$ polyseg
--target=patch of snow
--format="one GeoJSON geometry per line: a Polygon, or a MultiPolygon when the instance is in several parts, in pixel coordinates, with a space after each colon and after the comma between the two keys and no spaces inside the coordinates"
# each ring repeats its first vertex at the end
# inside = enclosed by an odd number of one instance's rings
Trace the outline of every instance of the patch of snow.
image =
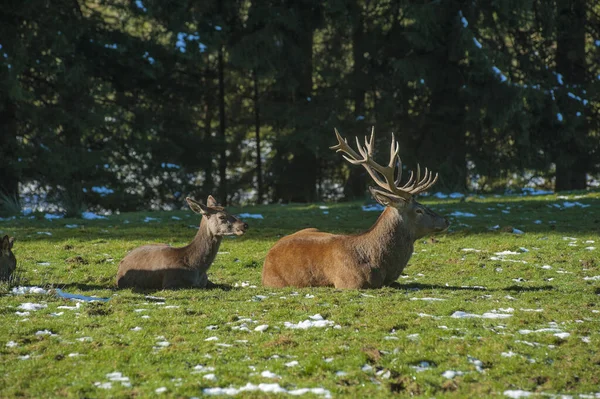
{"type": "Polygon", "coordinates": [[[114,190],[106,187],[104,186],[93,186],[91,189],[91,191],[96,193],[103,197],[109,194],[113,194],[114,192],[114,190]]]}
{"type": "Polygon", "coordinates": [[[566,202],[563,202],[563,207],[566,208],[571,208],[577,206],[577,207],[586,208],[591,206],[588,204],[583,204],[577,201],[575,202],[564,201],[566,202]]]}
{"type": "Polygon", "coordinates": [[[219,338],[215,336],[213,336],[208,338],[207,338],[203,341],[215,341],[219,340],[219,338]]]}
{"type": "Polygon", "coordinates": [[[461,371],[447,370],[442,373],[442,377],[449,379],[452,379],[457,376],[461,376],[465,374],[461,371]]]}
{"type": "Polygon", "coordinates": [[[135,3],[138,8],[145,12],[147,11],[147,8],[144,6],[142,1],[140,0],[136,0],[135,3]]]}
{"type": "Polygon", "coordinates": [[[362,206],[362,210],[366,212],[373,211],[381,211],[385,209],[382,205],[378,204],[373,204],[369,205],[364,205],[362,206]]]}
{"type": "Polygon", "coordinates": [[[67,224],[66,223],[65,228],[75,228],[80,227],[76,224],[67,224]]]}
{"type": "Polygon", "coordinates": [[[481,315],[469,313],[462,311],[456,311],[450,316],[453,318],[476,318],[495,319],[499,319],[512,317],[512,315],[510,314],[496,313],[485,313],[481,315]]]}
{"type": "Polygon", "coordinates": [[[19,286],[17,287],[13,287],[11,291],[12,295],[36,294],[47,294],[47,290],[44,289],[36,286],[19,286]]]}
{"type": "Polygon", "coordinates": [[[257,214],[243,213],[238,215],[240,218],[251,219],[264,219],[264,218],[262,214],[257,214]]]}
{"type": "Polygon", "coordinates": [[[52,236],[52,233],[50,232],[37,232],[37,234],[41,235],[45,235],[52,236]]]}
{"type": "Polygon", "coordinates": [[[269,326],[265,324],[266,325],[260,325],[255,328],[254,331],[263,332],[267,330],[269,326]]]}
{"type": "Polygon", "coordinates": [[[497,252],[494,254],[500,256],[513,255],[517,255],[521,254],[518,252],[510,251],[506,250],[508,251],[497,252]]]}
{"type": "Polygon", "coordinates": [[[254,392],[258,391],[266,393],[285,393],[296,396],[302,395],[307,393],[311,393],[317,395],[322,396],[328,399],[332,397],[330,392],[323,388],[300,388],[292,390],[287,390],[276,383],[268,384],[262,383],[257,385],[249,382],[245,385],[238,388],[232,387],[222,388],[218,387],[212,388],[206,388],[202,390],[205,395],[228,395],[233,396],[243,392],[254,392]]]}
{"type": "Polygon", "coordinates": [[[464,16],[463,15],[461,10],[459,10],[459,15],[461,19],[462,26],[466,28],[468,26],[468,22],[464,16]]]}
{"type": "Polygon", "coordinates": [[[416,372],[421,372],[429,369],[433,367],[430,362],[425,361],[421,361],[418,365],[414,366],[410,366],[415,369],[416,372]]]}
{"type": "Polygon", "coordinates": [[[321,328],[333,326],[336,324],[332,321],[324,319],[320,314],[315,314],[314,316],[310,316],[309,319],[300,322],[296,324],[289,322],[284,322],[284,327],[291,329],[300,329],[317,328],[321,328]]]}
{"type": "Polygon", "coordinates": [[[64,217],[63,215],[58,215],[47,213],[44,216],[45,219],[49,220],[60,219],[64,217]]]}
{"type": "Polygon", "coordinates": [[[19,344],[14,341],[10,341],[6,343],[6,347],[11,348],[18,346],[18,345],[19,344]]]}
{"type": "Polygon", "coordinates": [[[481,252],[481,250],[472,248],[464,248],[462,249],[461,250],[461,251],[468,252],[481,252]]]}
{"type": "Polygon", "coordinates": [[[526,391],[522,390],[507,390],[503,392],[504,395],[510,398],[517,399],[530,396],[534,394],[531,392],[526,391]]]}
{"type": "MultiPolygon", "coordinates": [[[[180,166],[172,163],[163,163],[165,162],[161,163],[161,167],[163,168],[170,169],[180,169],[180,166]]],[[[196,38],[192,35],[190,35],[189,38],[191,39],[196,38]]]]}
{"type": "Polygon", "coordinates": [[[168,389],[165,387],[160,387],[156,389],[155,388],[155,393],[157,394],[161,394],[167,392],[168,389]]]}
{"type": "Polygon", "coordinates": [[[499,77],[501,82],[504,82],[508,80],[507,78],[501,71],[498,67],[494,66],[493,65],[492,69],[495,74],[499,77]]]}
{"type": "Polygon", "coordinates": [[[561,113],[557,113],[556,116],[558,121],[560,122],[564,121],[562,120],[564,119],[562,114],[561,113]]]}
{"type": "Polygon", "coordinates": [[[87,212],[82,212],[81,216],[83,217],[81,218],[88,220],[107,219],[106,216],[98,215],[92,212],[89,212],[85,211],[87,212]]]}
{"type": "Polygon", "coordinates": [[[28,311],[36,311],[45,308],[47,308],[47,305],[45,304],[32,303],[26,302],[28,303],[24,303],[18,306],[18,309],[20,309],[28,311]]]}
{"type": "Polygon", "coordinates": [[[600,281],[600,275],[596,276],[590,277],[585,277],[582,279],[589,281],[600,281]]]}
{"type": "Polygon", "coordinates": [[[218,380],[217,379],[216,375],[212,373],[210,373],[205,375],[204,374],[203,379],[214,381],[218,380]]]}
{"type": "Polygon", "coordinates": [[[261,371],[261,376],[267,378],[277,379],[281,378],[280,376],[270,371],[266,370],[262,372],[261,371]]]}
{"type": "Polygon", "coordinates": [[[294,367],[299,365],[299,362],[297,361],[293,361],[283,364],[287,367],[294,367]]]}
{"type": "Polygon", "coordinates": [[[459,217],[476,217],[476,215],[472,213],[456,211],[452,213],[451,212],[450,216],[459,217]]]}
{"type": "Polygon", "coordinates": [[[445,299],[429,297],[413,297],[409,299],[411,300],[415,300],[432,301],[445,301],[445,299]]]}
{"type": "Polygon", "coordinates": [[[477,47],[481,49],[482,48],[482,44],[475,38],[472,38],[475,45],[477,47]]]}
{"type": "Polygon", "coordinates": [[[438,192],[432,195],[432,196],[437,198],[440,199],[444,199],[448,198],[448,195],[445,194],[441,192],[438,192]]]}

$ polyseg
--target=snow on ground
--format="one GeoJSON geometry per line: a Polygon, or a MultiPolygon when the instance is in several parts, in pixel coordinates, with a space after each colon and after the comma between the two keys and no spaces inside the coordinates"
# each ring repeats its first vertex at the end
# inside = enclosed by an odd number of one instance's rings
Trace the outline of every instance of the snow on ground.
{"type": "Polygon", "coordinates": [[[243,392],[254,392],[258,391],[266,393],[281,393],[296,396],[302,395],[308,393],[310,393],[328,398],[332,397],[330,392],[323,388],[301,388],[290,390],[288,390],[282,387],[277,383],[263,383],[256,385],[249,382],[246,385],[238,388],[232,387],[222,388],[218,387],[212,388],[206,388],[202,390],[205,395],[226,395],[233,396],[243,392]]]}
{"type": "Polygon", "coordinates": [[[334,328],[341,328],[341,326],[337,325],[332,321],[324,319],[320,314],[316,314],[308,317],[309,319],[300,322],[296,324],[289,322],[284,322],[284,327],[291,329],[300,329],[317,328],[321,328],[334,326],[334,328]]]}
{"type": "Polygon", "coordinates": [[[451,212],[450,216],[459,217],[476,217],[476,215],[472,213],[457,211],[456,211],[452,213],[451,212]]]}
{"type": "Polygon", "coordinates": [[[263,215],[262,214],[258,214],[242,213],[243,214],[239,214],[238,216],[243,219],[264,219],[263,215]]]}
{"type": "Polygon", "coordinates": [[[42,288],[35,286],[27,287],[29,286],[19,286],[17,287],[13,287],[11,291],[12,295],[36,294],[46,294],[49,292],[48,291],[42,288]]]}
{"type": "Polygon", "coordinates": [[[106,216],[97,215],[96,213],[85,211],[87,212],[82,212],[82,215],[81,215],[83,219],[89,220],[106,219],[106,216]]]}
{"type": "Polygon", "coordinates": [[[369,205],[364,205],[362,206],[362,210],[366,212],[373,211],[381,211],[385,209],[382,205],[378,204],[373,204],[369,205]]]}
{"type": "Polygon", "coordinates": [[[496,319],[507,318],[512,317],[512,314],[487,312],[481,315],[469,313],[462,311],[456,311],[450,316],[453,318],[477,318],[492,319],[496,319]]]}

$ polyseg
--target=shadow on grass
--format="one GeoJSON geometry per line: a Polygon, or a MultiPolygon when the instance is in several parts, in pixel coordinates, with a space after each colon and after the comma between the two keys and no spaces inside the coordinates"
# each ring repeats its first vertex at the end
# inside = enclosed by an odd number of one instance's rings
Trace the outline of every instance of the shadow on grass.
{"type": "Polygon", "coordinates": [[[395,282],[388,287],[399,290],[422,290],[431,289],[457,291],[480,291],[484,292],[491,291],[496,291],[527,292],[552,291],[556,287],[549,285],[540,286],[534,287],[525,287],[514,285],[508,287],[493,289],[477,286],[452,286],[429,284],[414,283],[402,284],[395,282]]]}

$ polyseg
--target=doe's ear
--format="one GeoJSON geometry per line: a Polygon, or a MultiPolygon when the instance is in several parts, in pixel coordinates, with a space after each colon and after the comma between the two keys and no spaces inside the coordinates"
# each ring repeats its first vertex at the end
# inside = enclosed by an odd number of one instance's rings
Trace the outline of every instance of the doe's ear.
{"type": "Polygon", "coordinates": [[[382,191],[372,187],[369,187],[369,192],[370,190],[372,196],[377,202],[383,206],[388,207],[393,207],[399,209],[401,209],[407,206],[408,202],[407,200],[403,198],[393,194],[382,191]]]}
{"type": "Polygon", "coordinates": [[[190,208],[193,212],[204,215],[208,214],[208,207],[196,201],[189,197],[186,197],[186,201],[187,201],[190,208]]]}
{"type": "Polygon", "coordinates": [[[214,207],[218,206],[218,204],[215,198],[211,195],[209,195],[207,199],[207,206],[210,207],[214,207]]]}
{"type": "Polygon", "coordinates": [[[8,242],[9,240],[9,249],[12,249],[15,239],[15,237],[9,237],[8,242]]]}

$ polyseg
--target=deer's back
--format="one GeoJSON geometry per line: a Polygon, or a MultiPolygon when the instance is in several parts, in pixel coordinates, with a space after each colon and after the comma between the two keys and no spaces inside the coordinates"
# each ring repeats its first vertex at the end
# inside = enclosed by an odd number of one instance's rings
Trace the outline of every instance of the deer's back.
{"type": "Polygon", "coordinates": [[[275,287],[293,286],[298,287],[317,286],[354,287],[359,288],[364,285],[365,277],[368,272],[368,265],[359,263],[350,246],[352,237],[321,232],[315,229],[306,229],[285,237],[278,241],[268,253],[263,267],[262,282],[264,286],[275,287]]]}

